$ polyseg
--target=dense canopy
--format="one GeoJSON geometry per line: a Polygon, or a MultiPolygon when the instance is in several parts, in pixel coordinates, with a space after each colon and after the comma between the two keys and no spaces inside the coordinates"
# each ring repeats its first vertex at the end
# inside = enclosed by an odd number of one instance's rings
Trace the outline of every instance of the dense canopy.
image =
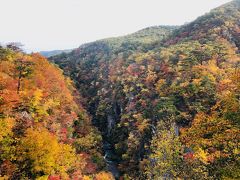
{"type": "Polygon", "coordinates": [[[175,26],[160,26],[150,27],[123,37],[105,39],[82,45],[70,52],[67,51],[49,58],[49,61],[37,53],[26,54],[14,43],[0,48],[0,179],[81,179],[85,180],[140,179],[240,179],[240,173],[239,145],[240,135],[240,0],[235,0],[216,9],[192,22],[179,27],[175,26]]]}
{"type": "Polygon", "coordinates": [[[148,28],[134,34],[123,37],[106,39],[83,45],[69,53],[65,53],[49,58],[62,68],[66,74],[73,79],[82,95],[86,100],[87,111],[93,116],[92,122],[102,132],[103,142],[111,145],[111,153],[105,148],[107,159],[116,162],[119,170],[125,178],[156,179],[160,177],[196,179],[221,179],[225,178],[236,179],[240,178],[239,169],[239,127],[240,109],[239,92],[240,72],[239,68],[240,60],[239,52],[240,44],[240,1],[234,1],[215,9],[193,22],[180,27],[161,26],[148,28]]]}

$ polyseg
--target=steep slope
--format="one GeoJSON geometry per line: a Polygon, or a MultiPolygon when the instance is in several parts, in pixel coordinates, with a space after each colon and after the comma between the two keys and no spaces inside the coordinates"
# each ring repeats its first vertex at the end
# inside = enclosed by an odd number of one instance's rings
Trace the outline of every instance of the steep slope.
{"type": "MultiPolygon", "coordinates": [[[[63,69],[65,74],[69,75],[75,82],[83,96],[88,98],[95,97],[98,89],[93,81],[98,77],[105,71],[108,75],[108,68],[109,62],[115,59],[120,58],[127,58],[132,54],[138,52],[145,52],[149,49],[154,48],[155,43],[157,43],[168,36],[176,27],[161,26],[157,26],[144,29],[135,33],[125,36],[116,38],[112,38],[101,40],[91,43],[85,44],[74,50],[70,53],[66,53],[56,56],[50,57],[49,59],[59,65],[63,69]],[[78,82],[78,77],[80,78],[78,82]]],[[[98,86],[100,85],[98,81],[98,86]]],[[[90,114],[95,114],[94,112],[90,114]]],[[[104,84],[103,82],[100,84],[104,84]]]]}
{"type": "MultiPolygon", "coordinates": [[[[106,39],[83,45],[77,49],[68,54],[62,54],[58,56],[51,57],[50,60],[55,62],[62,68],[64,69],[65,74],[69,75],[73,79],[74,79],[77,86],[82,95],[85,99],[86,103],[84,104],[93,118],[92,120],[93,124],[97,126],[102,133],[105,145],[104,146],[105,151],[109,152],[109,162],[113,159],[118,161],[120,158],[114,159],[118,156],[114,151],[114,145],[113,138],[111,133],[112,129],[120,119],[120,107],[116,104],[113,110],[109,109],[109,115],[108,120],[104,117],[97,117],[98,111],[99,111],[101,98],[99,95],[99,90],[109,86],[108,77],[110,61],[112,61],[116,58],[125,58],[136,52],[146,52],[149,48],[154,48],[154,44],[157,43],[168,36],[177,27],[159,26],[144,29],[133,34],[121,37],[106,39]],[[113,111],[116,113],[113,115],[113,111]]],[[[104,156],[108,159],[108,154],[104,156]]]]}
{"type": "Polygon", "coordinates": [[[227,40],[239,48],[240,44],[239,33],[239,22],[240,24],[239,18],[240,14],[239,9],[239,0],[235,0],[230,3],[227,4],[214,9],[209,13],[201,17],[200,17],[193,22],[184,26],[183,26],[173,33],[172,38],[171,37],[167,43],[168,44],[172,44],[181,42],[185,41],[196,40],[201,40],[202,44],[205,41],[209,41],[209,40],[213,41],[220,37],[221,37],[227,40]]]}
{"type": "Polygon", "coordinates": [[[118,168],[126,178],[141,179],[156,179],[160,177],[196,179],[216,179],[229,178],[235,179],[239,178],[239,127],[240,115],[239,98],[240,86],[239,65],[240,61],[239,56],[240,1],[236,0],[232,2],[215,9],[191,23],[172,31],[160,31],[159,38],[147,33],[144,39],[153,39],[146,43],[140,38],[140,44],[137,34],[132,35],[134,40],[128,41],[129,36],[120,38],[102,40],[84,45],[70,53],[49,58],[59,65],[77,83],[77,87],[85,99],[85,105],[93,118],[93,124],[97,126],[102,133],[105,155],[110,171],[115,172],[117,177],[116,169],[111,163],[119,164],[118,168]]]}
{"type": "Polygon", "coordinates": [[[102,165],[100,153],[101,150],[96,148],[101,146],[100,137],[96,129],[91,126],[89,116],[82,106],[80,96],[69,79],[64,77],[61,70],[48,62],[45,58],[38,54],[27,55],[21,52],[19,48],[15,48],[11,47],[12,48],[0,47],[0,179],[35,179],[39,178],[46,179],[74,179],[78,179],[90,174],[92,176],[100,170],[102,165]]]}

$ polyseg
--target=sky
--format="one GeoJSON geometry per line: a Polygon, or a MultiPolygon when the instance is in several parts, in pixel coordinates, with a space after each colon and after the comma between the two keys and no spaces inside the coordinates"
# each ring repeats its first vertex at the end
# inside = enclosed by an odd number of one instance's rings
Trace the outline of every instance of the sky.
{"type": "Polygon", "coordinates": [[[0,38],[0,43],[15,42],[22,42],[26,51],[36,51],[62,49],[70,49],[78,47],[82,44],[104,38],[125,35],[150,26],[161,25],[180,25],[192,21],[198,17],[208,12],[212,9],[230,1],[231,0],[0,0],[0,15],[1,19],[0,38]]]}

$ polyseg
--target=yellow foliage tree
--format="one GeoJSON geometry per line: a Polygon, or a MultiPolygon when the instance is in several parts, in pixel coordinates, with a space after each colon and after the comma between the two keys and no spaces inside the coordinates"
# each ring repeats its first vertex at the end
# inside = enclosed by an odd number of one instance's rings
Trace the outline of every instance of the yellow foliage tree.
{"type": "Polygon", "coordinates": [[[63,176],[67,176],[66,172],[70,169],[72,165],[75,161],[75,155],[74,150],[71,146],[64,144],[59,143],[54,135],[50,134],[47,129],[41,128],[36,129],[30,128],[26,130],[25,137],[22,138],[20,143],[18,147],[18,161],[22,163],[22,168],[30,168],[31,173],[35,175],[43,174],[48,175],[52,174],[57,173],[61,174],[63,176]]]}
{"type": "Polygon", "coordinates": [[[105,172],[101,172],[99,173],[95,176],[95,180],[114,180],[114,176],[113,178],[112,174],[105,172]]]}

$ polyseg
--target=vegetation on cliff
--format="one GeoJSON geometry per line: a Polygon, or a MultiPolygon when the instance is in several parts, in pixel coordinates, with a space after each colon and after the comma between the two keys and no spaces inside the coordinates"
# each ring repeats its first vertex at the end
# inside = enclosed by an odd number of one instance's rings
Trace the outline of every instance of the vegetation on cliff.
{"type": "Polygon", "coordinates": [[[81,46],[71,52],[49,58],[57,64],[73,79],[84,99],[88,111],[93,117],[92,122],[101,131],[103,139],[114,145],[114,150],[118,157],[119,169],[125,178],[156,179],[160,177],[199,179],[236,179],[240,178],[239,169],[239,125],[240,109],[239,92],[240,72],[239,67],[240,59],[239,55],[240,39],[240,1],[236,0],[213,10],[209,13],[186,25],[179,27],[162,27],[145,29],[140,37],[135,34],[124,37],[101,40],[81,46]]]}

